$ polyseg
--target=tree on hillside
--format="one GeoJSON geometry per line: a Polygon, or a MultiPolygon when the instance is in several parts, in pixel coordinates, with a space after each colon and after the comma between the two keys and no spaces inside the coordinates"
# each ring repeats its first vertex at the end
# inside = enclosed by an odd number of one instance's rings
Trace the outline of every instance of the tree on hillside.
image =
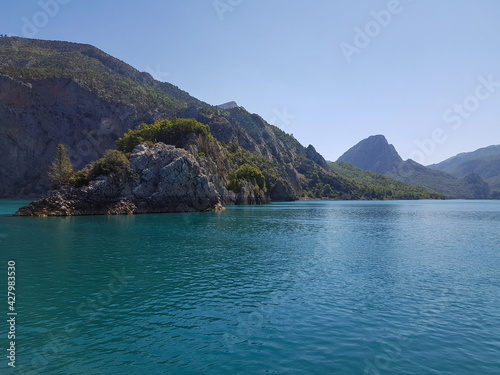
{"type": "Polygon", "coordinates": [[[243,164],[245,165],[240,166],[237,170],[230,174],[227,189],[239,193],[241,190],[241,183],[246,181],[249,182],[255,181],[256,186],[262,191],[266,192],[267,190],[265,182],[265,178],[261,171],[257,168],[247,164],[243,164]]]}
{"type": "Polygon", "coordinates": [[[47,173],[53,188],[58,189],[69,184],[71,181],[75,173],[74,168],[67,154],[67,150],[64,144],[59,144],[57,147],[57,153],[55,158],[52,164],[50,165],[47,173]]]}

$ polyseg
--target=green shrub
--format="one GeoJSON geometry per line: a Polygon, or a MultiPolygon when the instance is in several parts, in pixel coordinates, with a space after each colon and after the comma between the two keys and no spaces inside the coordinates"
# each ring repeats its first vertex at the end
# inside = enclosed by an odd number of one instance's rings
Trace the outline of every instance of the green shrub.
{"type": "Polygon", "coordinates": [[[87,167],[84,167],[84,168],[76,172],[71,182],[73,186],[78,188],[84,186],[88,185],[91,179],[92,173],[92,169],[87,167]]]}
{"type": "Polygon", "coordinates": [[[133,150],[136,146],[145,142],[144,138],[140,136],[140,132],[137,130],[129,130],[129,132],[125,134],[123,138],[119,138],[116,142],[119,150],[125,153],[129,153],[133,151],[133,150]]]}
{"type": "Polygon", "coordinates": [[[98,160],[93,163],[93,167],[91,175],[91,179],[101,176],[108,176],[112,177],[115,181],[120,182],[126,180],[132,176],[132,171],[129,160],[123,152],[116,150],[108,150],[104,153],[104,157],[98,160]]]}
{"type": "Polygon", "coordinates": [[[176,118],[173,120],[166,120],[149,125],[145,124],[140,125],[139,130],[130,130],[121,138],[117,140],[117,149],[125,153],[132,152],[135,147],[140,144],[149,141],[154,143],[161,142],[179,147],[183,147],[188,135],[193,134],[206,136],[209,140],[213,139],[208,125],[205,125],[193,119],[180,119],[176,118]]]}
{"type": "Polygon", "coordinates": [[[236,171],[230,174],[227,189],[239,193],[241,190],[241,182],[251,182],[255,179],[256,186],[261,190],[265,192],[267,191],[266,187],[265,178],[261,171],[257,168],[247,164],[243,164],[245,165],[240,166],[236,171]]]}

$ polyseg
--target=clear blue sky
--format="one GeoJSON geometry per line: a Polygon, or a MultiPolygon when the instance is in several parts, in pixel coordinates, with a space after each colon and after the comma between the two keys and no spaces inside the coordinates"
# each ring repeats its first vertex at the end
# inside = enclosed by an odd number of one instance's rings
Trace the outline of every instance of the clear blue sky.
{"type": "Polygon", "coordinates": [[[293,135],[304,145],[313,144],[326,159],[335,160],[350,147],[369,135],[384,134],[405,159],[411,157],[424,164],[437,162],[463,151],[470,151],[500,142],[500,0],[367,0],[363,1],[337,0],[150,0],[140,1],[96,0],[26,0],[2,2],[0,33],[44,39],[89,43],[143,71],[148,71],[157,79],[173,83],[198,98],[214,105],[233,100],[293,135]]]}

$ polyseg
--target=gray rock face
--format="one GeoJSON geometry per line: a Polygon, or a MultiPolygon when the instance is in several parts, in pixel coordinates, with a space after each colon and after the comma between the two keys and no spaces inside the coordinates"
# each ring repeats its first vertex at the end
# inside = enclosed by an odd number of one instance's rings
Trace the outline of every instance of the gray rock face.
{"type": "Polygon", "coordinates": [[[79,169],[102,156],[105,150],[115,147],[115,140],[130,128],[134,128],[136,111],[132,106],[103,101],[98,95],[71,79],[23,79],[0,75],[0,150],[3,150],[0,166],[0,198],[39,196],[48,190],[50,185],[46,173],[48,167],[54,158],[56,147],[59,143],[63,143],[68,147],[70,157],[75,167],[79,169]]]}
{"type": "Polygon", "coordinates": [[[315,148],[311,145],[309,145],[306,150],[306,155],[309,159],[313,161],[322,167],[326,169],[328,169],[329,168],[327,163],[323,156],[318,153],[315,148]]]}
{"type": "Polygon", "coordinates": [[[103,215],[178,212],[213,211],[222,209],[220,196],[215,187],[202,172],[198,162],[186,151],[164,143],[159,143],[151,148],[144,144],[136,147],[130,158],[131,166],[136,178],[125,182],[119,183],[109,177],[102,177],[79,189],[74,188],[64,191],[51,192],[48,196],[34,202],[18,211],[15,216],[59,216],[82,215],[103,215]]]}
{"type": "Polygon", "coordinates": [[[220,198],[215,186],[210,182],[198,163],[186,150],[159,143],[150,149],[146,144],[137,146],[130,158],[131,166],[138,177],[130,199],[137,204],[138,212],[174,212],[207,211],[213,210],[220,205],[220,198]]]}
{"type": "Polygon", "coordinates": [[[271,195],[271,199],[273,200],[280,201],[291,201],[295,199],[293,195],[293,192],[291,187],[288,183],[287,181],[283,180],[279,179],[281,180],[278,180],[274,189],[271,195]]]}
{"type": "Polygon", "coordinates": [[[267,199],[262,191],[256,193],[254,189],[255,184],[250,182],[243,182],[241,187],[241,191],[236,197],[236,205],[250,205],[263,204],[270,203],[268,197],[267,199]]]}

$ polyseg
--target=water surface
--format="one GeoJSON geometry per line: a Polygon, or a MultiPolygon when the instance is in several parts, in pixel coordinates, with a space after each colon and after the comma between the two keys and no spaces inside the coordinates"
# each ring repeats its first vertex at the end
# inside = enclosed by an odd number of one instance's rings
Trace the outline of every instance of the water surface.
{"type": "MultiPolygon", "coordinates": [[[[17,269],[17,371],[32,374],[448,374],[500,374],[500,201],[312,202],[275,203],[271,205],[230,207],[219,213],[169,214],[107,217],[21,218],[9,216],[24,202],[0,201],[0,260],[6,274],[8,260],[15,260],[17,269]]],[[[1,373],[8,365],[5,358],[0,364],[1,373]]],[[[8,340],[5,336],[0,341],[5,348],[8,340]]]]}

